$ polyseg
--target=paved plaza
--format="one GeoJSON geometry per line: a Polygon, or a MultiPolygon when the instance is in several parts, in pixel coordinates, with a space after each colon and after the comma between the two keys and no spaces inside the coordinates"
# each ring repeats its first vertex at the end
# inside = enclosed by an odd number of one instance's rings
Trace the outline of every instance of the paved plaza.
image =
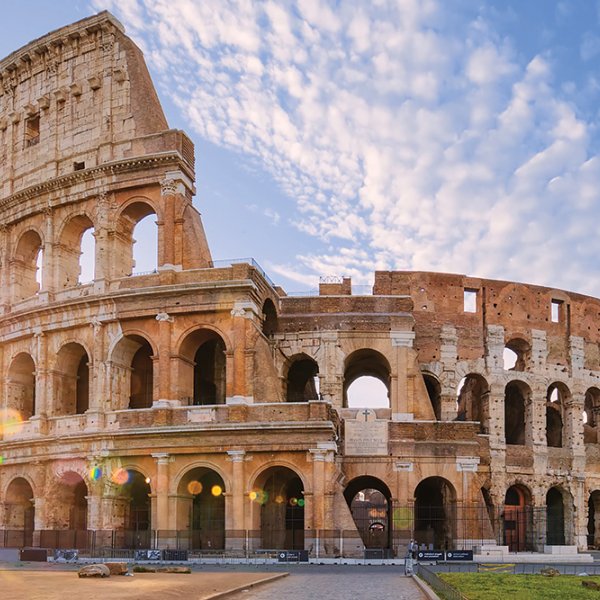
{"type": "Polygon", "coordinates": [[[367,598],[375,598],[379,600],[420,600],[426,598],[412,578],[404,577],[404,567],[384,566],[347,566],[343,565],[327,566],[314,565],[309,567],[295,566],[286,568],[290,576],[231,596],[232,600],[281,600],[285,598],[293,599],[346,600],[363,600],[367,598]]]}

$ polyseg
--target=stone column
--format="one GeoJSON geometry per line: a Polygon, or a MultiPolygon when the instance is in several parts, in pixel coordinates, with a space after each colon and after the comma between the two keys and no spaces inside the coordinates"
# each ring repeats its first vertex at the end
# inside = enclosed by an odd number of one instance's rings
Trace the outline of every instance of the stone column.
{"type": "Polygon", "coordinates": [[[413,404],[414,389],[410,390],[407,375],[409,369],[408,360],[409,349],[413,348],[413,342],[416,334],[412,331],[390,331],[391,344],[395,354],[395,364],[391,366],[394,374],[390,383],[390,404],[393,420],[411,420],[414,416],[415,408],[413,404]]]}
{"type": "Polygon", "coordinates": [[[45,231],[43,245],[42,278],[39,297],[47,301],[57,288],[58,274],[60,266],[59,261],[56,256],[56,246],[54,236],[53,211],[48,207],[44,210],[45,218],[45,231]]]}
{"type": "MultiPolygon", "coordinates": [[[[156,319],[159,323],[158,363],[158,369],[154,369],[154,398],[160,400],[175,400],[175,392],[171,388],[171,335],[174,318],[164,311],[156,315],[156,319]]],[[[154,364],[156,367],[156,360],[154,364]]]]}
{"type": "MultiPolygon", "coordinates": [[[[169,498],[168,494],[169,490],[169,465],[171,458],[168,453],[153,453],[152,457],[156,459],[157,466],[156,473],[156,481],[154,487],[156,499],[156,514],[152,516],[152,529],[160,531],[167,531],[169,524],[169,498]]],[[[165,536],[161,536],[162,541],[165,536]]]]}
{"type": "Polygon", "coordinates": [[[47,416],[53,412],[49,404],[52,397],[51,380],[48,368],[48,338],[46,334],[42,332],[34,334],[36,342],[36,348],[35,409],[34,420],[39,420],[40,433],[45,433],[46,430],[47,416]]]}
{"type": "Polygon", "coordinates": [[[244,544],[246,524],[244,507],[245,491],[245,470],[244,463],[246,459],[246,452],[242,450],[229,450],[227,453],[232,464],[232,486],[230,498],[231,502],[231,518],[228,523],[228,527],[226,544],[227,548],[242,549],[244,544]]]}
{"type": "MultiPolygon", "coordinates": [[[[233,373],[227,372],[226,396],[229,401],[233,400],[235,402],[251,400],[248,393],[246,378],[247,342],[246,338],[247,332],[247,320],[251,320],[258,311],[253,302],[243,301],[236,301],[231,311],[231,315],[233,318],[233,358],[233,373]]],[[[227,366],[231,366],[231,361],[228,361],[227,366]]]]}
{"type": "Polygon", "coordinates": [[[4,224],[0,224],[0,314],[6,312],[11,302],[11,298],[9,296],[10,287],[9,264],[9,230],[8,226],[4,224]]]}

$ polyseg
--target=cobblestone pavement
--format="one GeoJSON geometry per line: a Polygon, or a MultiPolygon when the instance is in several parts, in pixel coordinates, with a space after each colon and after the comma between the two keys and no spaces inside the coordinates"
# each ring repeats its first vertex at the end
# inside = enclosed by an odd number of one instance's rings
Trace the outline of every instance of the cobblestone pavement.
{"type": "Polygon", "coordinates": [[[381,600],[421,600],[426,598],[415,582],[403,575],[403,568],[363,566],[312,566],[308,568],[288,568],[289,577],[229,596],[233,600],[363,600],[370,598],[381,600]]]}

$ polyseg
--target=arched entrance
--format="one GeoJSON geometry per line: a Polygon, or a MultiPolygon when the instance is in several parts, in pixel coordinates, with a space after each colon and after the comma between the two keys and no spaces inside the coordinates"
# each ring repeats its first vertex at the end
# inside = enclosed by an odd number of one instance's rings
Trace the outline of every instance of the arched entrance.
{"type": "Polygon", "coordinates": [[[526,410],[526,406],[531,395],[531,391],[528,385],[520,381],[513,381],[508,383],[505,389],[505,399],[504,403],[505,411],[505,436],[506,444],[513,445],[525,445],[528,427],[526,410]]]}
{"type": "Polygon", "coordinates": [[[489,386],[486,380],[480,374],[469,374],[461,380],[457,389],[457,420],[462,421],[474,421],[480,423],[480,433],[487,433],[489,428],[489,410],[488,406],[489,398],[489,386]]]}
{"type": "Polygon", "coordinates": [[[189,545],[191,549],[199,550],[216,549],[225,549],[225,485],[221,476],[214,470],[204,467],[197,467],[187,472],[182,479],[178,487],[178,494],[181,499],[180,506],[182,512],[179,524],[180,528],[189,529],[189,545]]]}
{"type": "Polygon", "coordinates": [[[299,476],[293,471],[286,467],[270,467],[257,478],[254,488],[250,494],[250,499],[260,505],[260,527],[262,548],[297,550],[304,549],[304,486],[299,476]]]}
{"type": "Polygon", "coordinates": [[[371,476],[362,476],[350,481],[344,492],[344,497],[351,511],[354,522],[366,549],[377,549],[388,550],[392,547],[391,506],[391,493],[387,485],[381,480],[371,476]]]}
{"type": "Polygon", "coordinates": [[[361,349],[354,352],[347,357],[345,363],[343,390],[344,406],[351,408],[390,408],[390,388],[391,370],[388,360],[378,351],[371,349],[361,349]]]}
{"type": "Polygon", "coordinates": [[[89,407],[89,358],[85,349],[81,344],[70,342],[61,347],[57,354],[56,367],[54,375],[56,392],[54,410],[55,416],[62,416],[78,414],[83,414],[89,407]]]}
{"type": "Polygon", "coordinates": [[[315,360],[305,355],[301,355],[292,357],[288,372],[287,379],[286,402],[307,402],[318,398],[318,374],[319,370],[318,365],[315,360]]]}
{"type": "Polygon", "coordinates": [[[35,513],[33,501],[34,497],[33,491],[29,483],[23,478],[19,477],[12,480],[7,489],[5,503],[5,521],[4,528],[7,533],[6,543],[7,547],[20,547],[32,545],[35,513]]]}
{"type": "Polygon", "coordinates": [[[513,485],[507,491],[505,495],[503,519],[504,545],[509,546],[509,551],[514,552],[533,550],[533,545],[531,535],[533,524],[533,516],[531,505],[531,495],[528,489],[520,485],[513,485]]]}
{"type": "Polygon", "coordinates": [[[438,379],[433,375],[426,373],[422,374],[426,388],[434,413],[436,420],[441,421],[441,385],[438,379]]]}
{"type": "Polygon", "coordinates": [[[546,545],[565,545],[565,530],[564,509],[563,496],[560,490],[555,487],[551,487],[546,496],[546,545]]]}
{"type": "Polygon", "coordinates": [[[446,479],[439,477],[429,477],[420,482],[414,492],[415,504],[415,524],[414,537],[418,544],[425,544],[436,549],[444,549],[453,547],[455,523],[455,509],[456,493],[453,486],[446,479]]]}
{"type": "Polygon", "coordinates": [[[138,471],[118,469],[113,475],[113,481],[122,482],[121,494],[126,500],[124,524],[125,528],[125,548],[151,548],[151,502],[150,497],[151,491],[148,479],[138,471]]]}
{"type": "Polygon", "coordinates": [[[69,469],[63,470],[59,464],[55,473],[55,484],[52,494],[52,510],[50,514],[47,530],[41,532],[40,543],[44,546],[58,548],[75,548],[84,549],[88,547],[87,521],[88,513],[88,489],[85,481],[79,473],[69,469]]]}
{"type": "Polygon", "coordinates": [[[27,420],[36,414],[35,397],[36,377],[34,361],[30,355],[26,353],[19,353],[11,362],[8,372],[8,377],[6,383],[6,388],[7,408],[17,410],[22,421],[27,420]]]}
{"type": "Polygon", "coordinates": [[[600,547],[600,490],[595,490],[590,495],[588,501],[588,525],[587,529],[588,533],[588,548],[592,549],[596,549],[600,547]]]}

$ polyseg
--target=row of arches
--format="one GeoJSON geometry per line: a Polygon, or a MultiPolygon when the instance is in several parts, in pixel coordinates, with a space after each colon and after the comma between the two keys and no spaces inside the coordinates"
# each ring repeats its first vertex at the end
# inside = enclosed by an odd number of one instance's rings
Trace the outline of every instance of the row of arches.
{"type": "MultiPolygon", "coordinates": [[[[531,407],[533,400],[533,392],[528,384],[520,380],[513,380],[506,384],[504,392],[504,423],[506,443],[510,445],[524,445],[528,443],[528,432],[531,428],[531,407]]],[[[479,422],[481,433],[489,433],[490,410],[489,405],[490,386],[482,375],[472,373],[462,378],[457,387],[456,398],[457,420],[479,422]]],[[[545,400],[546,442],[549,447],[562,447],[567,445],[565,426],[566,414],[570,407],[572,395],[568,387],[562,382],[554,382],[547,388],[545,400]]],[[[584,443],[594,443],[598,441],[597,427],[600,408],[600,389],[592,386],[585,391],[582,418],[584,443]]],[[[441,386],[439,381],[433,374],[423,373],[425,383],[437,420],[441,419],[441,386]]]]}
{"type": "MultiPolygon", "coordinates": [[[[41,230],[32,228],[20,233],[10,259],[13,300],[18,301],[34,296],[42,289],[53,287],[58,291],[93,281],[96,277],[96,267],[100,258],[96,251],[96,227],[89,214],[72,215],[62,224],[53,247],[53,261],[45,261],[46,240],[41,230]]],[[[118,246],[114,251],[119,260],[113,261],[111,276],[117,278],[137,273],[156,270],[158,263],[158,240],[157,215],[152,205],[142,201],[134,201],[126,206],[117,217],[117,226],[113,236],[118,246]],[[140,244],[135,240],[144,240],[140,244]]]]}

